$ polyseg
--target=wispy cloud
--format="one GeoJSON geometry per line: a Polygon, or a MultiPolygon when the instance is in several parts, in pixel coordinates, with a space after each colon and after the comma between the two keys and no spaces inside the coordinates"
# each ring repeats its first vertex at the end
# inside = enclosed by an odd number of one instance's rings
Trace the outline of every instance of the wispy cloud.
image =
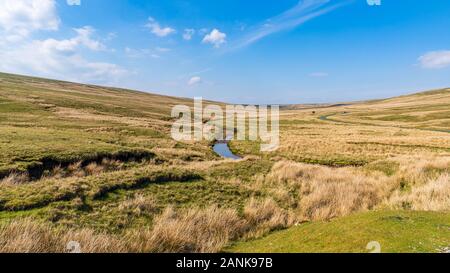
{"type": "Polygon", "coordinates": [[[281,14],[266,20],[253,28],[245,35],[230,46],[228,50],[236,50],[250,45],[268,36],[278,32],[294,28],[308,21],[332,11],[350,2],[349,1],[319,0],[301,0],[297,5],[281,14]]]}

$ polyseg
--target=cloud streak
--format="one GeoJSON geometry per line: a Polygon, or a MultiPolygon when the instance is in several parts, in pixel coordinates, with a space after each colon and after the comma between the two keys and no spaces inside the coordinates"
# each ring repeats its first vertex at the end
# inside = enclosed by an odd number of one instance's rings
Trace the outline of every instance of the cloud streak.
{"type": "Polygon", "coordinates": [[[302,0],[297,5],[281,14],[266,20],[262,23],[254,27],[242,38],[236,41],[233,45],[229,47],[229,50],[237,50],[248,46],[268,36],[284,30],[292,29],[301,25],[308,21],[332,11],[348,3],[348,1],[335,4],[330,4],[337,1],[327,0],[302,0]]]}

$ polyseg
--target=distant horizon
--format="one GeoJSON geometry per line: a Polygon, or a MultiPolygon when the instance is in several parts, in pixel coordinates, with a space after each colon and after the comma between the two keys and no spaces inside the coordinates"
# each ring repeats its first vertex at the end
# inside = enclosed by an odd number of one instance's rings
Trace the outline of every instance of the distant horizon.
{"type": "MultiPolygon", "coordinates": [[[[450,90],[450,86],[446,87],[442,87],[424,90],[418,90],[411,92],[406,92],[395,96],[387,97],[374,98],[362,100],[357,100],[318,102],[303,102],[286,104],[282,103],[278,103],[264,104],[240,102],[239,101],[235,102],[216,100],[206,97],[202,97],[204,100],[209,101],[221,103],[234,104],[257,105],[278,105],[283,106],[306,105],[310,105],[315,106],[323,104],[326,105],[335,105],[349,103],[355,103],[371,101],[387,99],[427,92],[442,90],[450,90]]],[[[136,89],[132,89],[124,87],[112,86],[106,85],[85,83],[58,79],[48,78],[38,76],[22,74],[17,74],[0,71],[0,74],[12,75],[13,76],[34,78],[38,79],[64,82],[73,84],[93,86],[104,88],[122,89],[122,90],[142,93],[152,95],[171,97],[181,99],[186,99],[191,100],[195,97],[183,97],[179,96],[167,95],[161,92],[156,91],[150,91],[136,89]]]]}
{"type": "Polygon", "coordinates": [[[217,101],[264,104],[323,103],[347,101],[360,101],[399,96],[403,94],[450,86],[450,16],[450,1],[431,0],[425,3],[421,0],[381,0],[379,6],[367,0],[311,0],[245,1],[232,0],[202,1],[175,0],[171,1],[143,0],[2,0],[0,6],[0,71],[89,84],[112,86],[134,90],[156,90],[157,94],[180,97],[203,97],[217,101]]]}

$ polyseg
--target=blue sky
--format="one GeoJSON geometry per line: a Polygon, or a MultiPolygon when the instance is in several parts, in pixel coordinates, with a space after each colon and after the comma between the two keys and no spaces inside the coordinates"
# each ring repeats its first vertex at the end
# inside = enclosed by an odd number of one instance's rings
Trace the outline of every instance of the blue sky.
{"type": "Polygon", "coordinates": [[[277,1],[261,0],[167,1],[145,0],[81,0],[78,6],[75,0],[2,0],[0,4],[0,71],[33,75],[74,81],[124,87],[155,93],[186,97],[202,96],[209,99],[240,103],[294,103],[333,102],[388,97],[417,91],[450,86],[450,1],[434,0],[381,0],[381,6],[369,6],[366,0],[281,0],[277,1]]]}

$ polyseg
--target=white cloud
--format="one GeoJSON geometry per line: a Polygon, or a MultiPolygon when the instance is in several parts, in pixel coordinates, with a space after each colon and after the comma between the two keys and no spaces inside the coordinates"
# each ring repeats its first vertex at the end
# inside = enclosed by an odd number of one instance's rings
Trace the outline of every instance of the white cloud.
{"type": "Polygon", "coordinates": [[[0,31],[1,31],[0,35],[4,37],[3,39],[9,42],[16,42],[29,36],[31,32],[39,30],[58,30],[60,21],[56,11],[56,4],[54,0],[0,0],[0,31]]]}
{"type": "Polygon", "coordinates": [[[61,52],[72,53],[81,46],[83,46],[91,50],[96,51],[105,50],[107,47],[100,42],[91,38],[91,36],[95,31],[92,27],[86,26],[82,28],[73,29],[78,35],[74,37],[69,39],[62,40],[58,40],[50,38],[45,40],[38,40],[31,43],[38,47],[36,49],[41,49],[46,52],[61,52]]]}
{"type": "Polygon", "coordinates": [[[193,29],[185,29],[183,35],[183,39],[186,40],[191,40],[193,35],[195,34],[195,30],[193,29]]]}
{"type": "Polygon", "coordinates": [[[41,42],[43,46],[50,50],[65,51],[74,51],[77,47],[83,46],[91,50],[96,51],[105,50],[106,46],[99,41],[95,40],[91,38],[92,34],[96,31],[91,27],[87,26],[80,28],[75,28],[73,29],[78,35],[70,39],[62,40],[48,39],[41,42]]]}
{"type": "Polygon", "coordinates": [[[350,2],[346,1],[332,5],[330,5],[336,1],[324,0],[300,0],[297,5],[274,17],[268,19],[256,26],[249,29],[248,33],[229,47],[232,51],[252,44],[268,36],[278,32],[294,28],[305,23],[306,22],[332,11],[341,6],[350,2]]]}
{"type": "Polygon", "coordinates": [[[200,77],[196,76],[192,77],[188,82],[188,85],[191,86],[197,85],[201,83],[202,81],[202,79],[200,77]]]}
{"type": "Polygon", "coordinates": [[[73,29],[75,34],[72,38],[64,39],[56,39],[50,38],[38,40],[32,40],[32,34],[44,31],[58,31],[60,23],[60,19],[57,13],[56,0],[0,0],[0,70],[6,72],[39,76],[64,80],[94,83],[115,83],[128,71],[115,64],[88,60],[81,54],[82,50],[97,51],[102,51],[107,49],[103,43],[93,37],[95,30],[89,26],[73,29]]]}
{"type": "Polygon", "coordinates": [[[149,23],[145,26],[149,28],[152,33],[159,37],[165,37],[171,34],[175,33],[175,29],[174,29],[170,27],[161,27],[160,24],[153,18],[151,17],[147,20],[149,20],[149,23]]]}
{"type": "Polygon", "coordinates": [[[210,33],[205,36],[203,40],[203,43],[210,43],[214,45],[214,47],[219,48],[222,44],[226,43],[226,34],[221,32],[217,29],[213,29],[210,33]]]}
{"type": "Polygon", "coordinates": [[[72,41],[78,45],[82,45],[88,48],[89,49],[96,51],[105,50],[106,46],[99,41],[91,39],[92,34],[96,31],[91,27],[89,26],[84,26],[86,27],[74,29],[74,31],[79,35],[74,38],[70,40],[72,41]]]}
{"type": "Polygon", "coordinates": [[[309,76],[312,77],[325,77],[329,76],[329,74],[325,72],[312,72],[314,73],[310,73],[309,76]]]}
{"type": "Polygon", "coordinates": [[[431,69],[437,69],[444,68],[450,66],[450,50],[444,50],[440,51],[432,51],[425,54],[418,59],[422,68],[431,69]]]}
{"type": "Polygon", "coordinates": [[[93,51],[102,50],[106,48],[101,42],[95,40],[91,37],[95,30],[89,26],[73,30],[77,34],[73,38],[61,40],[51,39],[27,41],[20,43],[13,43],[9,45],[4,45],[0,47],[0,70],[13,73],[34,75],[65,80],[98,83],[113,83],[126,74],[126,70],[115,64],[104,62],[95,62],[87,60],[80,54],[80,50],[85,49],[93,51]]]}

